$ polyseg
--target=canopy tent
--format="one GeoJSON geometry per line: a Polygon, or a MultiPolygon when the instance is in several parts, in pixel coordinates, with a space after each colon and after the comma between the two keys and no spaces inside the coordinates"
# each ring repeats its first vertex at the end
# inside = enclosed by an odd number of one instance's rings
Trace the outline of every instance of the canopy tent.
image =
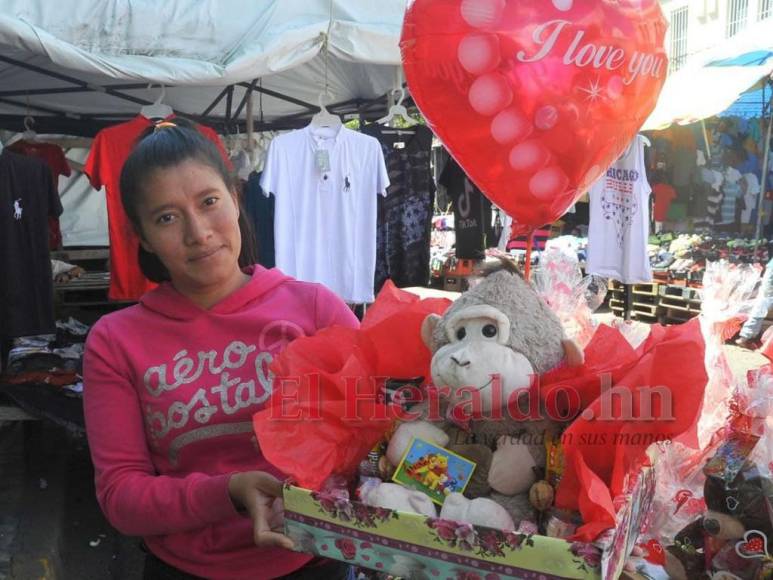
{"type": "Polygon", "coordinates": [[[139,0],[128,2],[104,2],[100,0],[60,0],[54,3],[31,3],[24,0],[0,0],[0,128],[22,130],[25,115],[33,115],[37,132],[93,136],[100,128],[135,116],[141,106],[153,102],[160,89],[149,90],[148,82],[166,85],[165,103],[184,116],[204,122],[221,132],[233,132],[244,123],[248,95],[255,94],[256,129],[292,128],[305,124],[316,110],[320,93],[327,87],[329,110],[338,114],[379,114],[386,108],[385,96],[400,79],[399,35],[407,0],[383,0],[377,3],[340,0],[181,0],[161,3],[139,0]]]}
{"type": "Polygon", "coordinates": [[[773,94],[773,86],[766,84],[761,88],[749,91],[743,94],[732,104],[726,109],[718,114],[719,117],[739,117],[747,119],[759,118],[766,113],[773,94]]]}
{"type": "MultiPolygon", "coordinates": [[[[684,68],[668,77],[655,109],[645,124],[643,130],[663,129],[674,123],[687,124],[717,115],[731,107],[746,91],[762,89],[773,71],[773,20],[766,20],[758,23],[738,35],[697,57],[684,68]]],[[[757,117],[766,116],[771,92],[767,89],[768,102],[760,102],[760,107],[756,114],[750,109],[745,109],[746,115],[757,117]]]]}

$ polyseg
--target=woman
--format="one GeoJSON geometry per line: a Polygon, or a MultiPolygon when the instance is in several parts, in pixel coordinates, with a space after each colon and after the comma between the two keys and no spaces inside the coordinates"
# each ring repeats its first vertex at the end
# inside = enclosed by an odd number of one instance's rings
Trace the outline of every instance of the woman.
{"type": "Polygon", "coordinates": [[[292,541],[281,533],[280,473],[264,459],[252,431],[251,416],[264,405],[273,388],[269,364],[287,342],[333,324],[356,328],[359,322],[342,300],[320,285],[296,281],[277,271],[243,263],[248,248],[242,242],[235,182],[214,144],[192,127],[164,121],[138,142],[123,168],[120,184],[124,209],[141,241],[140,262],[144,274],[161,285],[141,298],[139,304],[102,317],[89,334],[84,360],[84,402],[89,443],[95,468],[97,498],[110,523],[124,534],[142,536],[150,552],[145,567],[145,578],[329,578],[344,577],[346,566],[291,551],[292,541]]]}

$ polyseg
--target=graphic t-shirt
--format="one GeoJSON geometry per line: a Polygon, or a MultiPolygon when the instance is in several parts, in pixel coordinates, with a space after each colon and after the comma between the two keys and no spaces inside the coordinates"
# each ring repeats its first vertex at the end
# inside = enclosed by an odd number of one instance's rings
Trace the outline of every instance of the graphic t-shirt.
{"type": "Polygon", "coordinates": [[[274,230],[276,266],[287,274],[304,281],[322,283],[346,301],[352,303],[365,303],[374,301],[374,278],[376,253],[377,195],[385,195],[389,182],[381,146],[377,140],[344,127],[333,129],[307,127],[278,136],[271,142],[260,184],[265,195],[273,194],[275,198],[274,230]]]}
{"type": "Polygon", "coordinates": [[[429,282],[430,247],[431,227],[435,188],[430,166],[431,149],[433,136],[431,130],[425,126],[416,126],[412,135],[402,135],[385,132],[385,127],[376,123],[362,127],[362,132],[377,139],[381,145],[390,181],[386,196],[378,199],[377,253],[375,276],[375,289],[380,290],[386,280],[390,279],[399,287],[422,286],[429,282]]]}
{"type": "Polygon", "coordinates": [[[456,257],[460,259],[480,259],[484,257],[486,248],[494,243],[491,227],[491,203],[473,183],[457,163],[451,158],[447,163],[438,181],[447,189],[453,208],[455,220],[456,248],[456,257]]]}
{"type": "Polygon", "coordinates": [[[6,338],[54,332],[53,287],[48,240],[48,217],[58,217],[63,211],[49,167],[39,159],[23,156],[4,149],[0,155],[0,267],[3,273],[0,277],[0,338],[6,338]]]}
{"type": "MultiPolygon", "coordinates": [[[[122,167],[140,135],[154,122],[139,114],[133,120],[104,129],[98,133],[93,142],[85,168],[92,186],[96,189],[105,188],[107,197],[108,227],[110,242],[110,261],[111,269],[109,298],[115,300],[135,300],[147,291],[156,286],[141,273],[138,261],[139,241],[123,209],[119,184],[122,167]]],[[[228,158],[216,133],[210,128],[200,125],[198,130],[217,145],[224,159],[228,158]]]]}
{"type": "MultiPolygon", "coordinates": [[[[58,187],[58,180],[60,176],[70,177],[71,170],[61,147],[50,143],[21,140],[9,146],[9,150],[13,151],[22,155],[40,158],[47,163],[51,170],[55,187],[58,187]]],[[[61,245],[62,241],[62,236],[58,217],[49,216],[48,220],[49,224],[49,248],[52,250],[58,249],[61,245]]]]}
{"type": "Polygon", "coordinates": [[[625,283],[651,282],[652,274],[647,253],[647,243],[649,231],[649,197],[651,190],[645,174],[644,146],[641,136],[636,136],[625,152],[590,189],[590,219],[586,272],[618,280],[625,283]]]}

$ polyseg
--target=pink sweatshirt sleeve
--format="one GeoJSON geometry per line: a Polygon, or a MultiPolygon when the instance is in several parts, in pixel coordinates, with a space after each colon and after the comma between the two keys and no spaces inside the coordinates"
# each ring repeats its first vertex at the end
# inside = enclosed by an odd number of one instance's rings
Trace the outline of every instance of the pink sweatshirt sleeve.
{"type": "Polygon", "coordinates": [[[95,471],[97,499],[108,520],[118,530],[127,535],[145,536],[178,533],[201,528],[237,514],[228,494],[229,474],[213,476],[202,473],[193,473],[183,478],[157,475],[149,454],[138,395],[126,372],[122,370],[111,340],[107,321],[103,320],[94,327],[89,335],[84,356],[84,408],[88,439],[95,471]]]}
{"type": "Polygon", "coordinates": [[[315,300],[315,316],[317,331],[333,325],[356,329],[360,326],[359,321],[353,312],[340,297],[323,285],[318,284],[315,300]]]}

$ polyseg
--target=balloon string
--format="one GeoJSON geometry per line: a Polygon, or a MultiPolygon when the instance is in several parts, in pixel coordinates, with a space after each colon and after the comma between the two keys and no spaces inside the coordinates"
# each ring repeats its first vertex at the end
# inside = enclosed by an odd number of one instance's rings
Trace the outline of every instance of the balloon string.
{"type": "Polygon", "coordinates": [[[527,235],[526,246],[526,258],[524,274],[525,279],[527,282],[530,281],[531,266],[531,257],[533,246],[533,231],[529,231],[527,235]]]}

